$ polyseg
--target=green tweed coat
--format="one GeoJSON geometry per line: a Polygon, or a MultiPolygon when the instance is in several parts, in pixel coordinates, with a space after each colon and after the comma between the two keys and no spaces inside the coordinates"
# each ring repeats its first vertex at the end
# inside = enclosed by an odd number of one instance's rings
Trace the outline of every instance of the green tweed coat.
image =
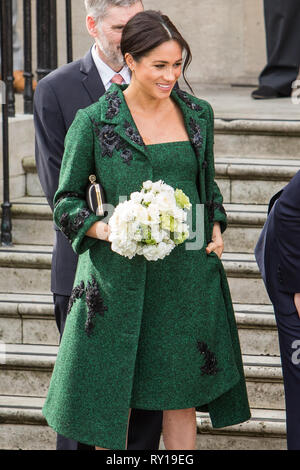
{"type": "MultiPolygon", "coordinates": [[[[133,192],[141,190],[142,182],[153,179],[153,169],[144,144],[124,99],[123,92],[127,85],[114,85],[98,102],[78,113],[67,135],[59,185],[54,201],[54,221],[68,238],[79,258],[77,271],[68,311],[68,317],[43,412],[49,425],[62,435],[81,442],[110,449],[125,449],[129,407],[149,409],[174,409],[173,395],[164,400],[165,406],[157,408],[160,398],[155,392],[155,380],[150,383],[146,365],[140,372],[141,338],[145,338],[142,328],[147,272],[150,262],[140,255],[130,260],[113,252],[110,243],[90,238],[84,235],[96,221],[104,219],[91,213],[86,206],[85,193],[89,176],[94,173],[105,189],[107,202],[116,207],[120,196],[128,196],[133,192]],[[137,385],[141,373],[146,375],[145,388],[137,385]],[[134,398],[137,389],[139,399],[134,398]]],[[[178,333],[182,357],[174,349],[174,342],[170,341],[170,359],[176,358],[176,371],[172,370],[172,383],[166,367],[166,375],[158,379],[165,390],[177,388],[191,380],[192,393],[183,402],[182,408],[196,407],[197,410],[208,411],[214,428],[223,427],[249,420],[250,415],[236,324],[228,284],[222,263],[216,255],[206,256],[204,266],[197,266],[195,272],[208,273],[201,283],[204,315],[190,313],[197,329],[205,335],[205,342],[192,343],[184,329],[178,333]],[[191,379],[189,375],[189,364],[191,364],[191,379]]],[[[214,178],[213,135],[214,120],[212,108],[208,103],[180,90],[173,90],[172,98],[181,110],[199,168],[197,185],[199,200],[205,207],[205,240],[210,241],[214,221],[220,222],[222,231],[226,230],[226,214],[222,205],[223,200],[214,178]]],[[[175,263],[172,273],[173,287],[185,281],[180,278],[180,266],[175,263]]],[[[162,333],[154,324],[154,332],[158,339],[162,333]]],[[[173,293],[176,306],[176,287],[173,293]]]]}

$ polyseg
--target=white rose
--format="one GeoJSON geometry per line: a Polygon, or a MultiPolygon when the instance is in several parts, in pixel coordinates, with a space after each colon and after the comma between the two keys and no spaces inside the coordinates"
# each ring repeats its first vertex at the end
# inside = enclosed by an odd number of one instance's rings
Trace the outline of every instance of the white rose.
{"type": "Polygon", "coordinates": [[[170,240],[170,242],[168,243],[163,242],[159,243],[158,248],[158,252],[159,256],[161,259],[169,255],[174,248],[175,246],[174,242],[170,240]]]}
{"type": "Polygon", "coordinates": [[[173,187],[165,183],[164,182],[161,186],[161,191],[164,191],[169,192],[175,195],[175,192],[173,187]]]}
{"type": "Polygon", "coordinates": [[[173,209],[173,213],[172,214],[175,219],[179,221],[186,221],[187,217],[187,213],[183,210],[177,206],[173,209]]]}
{"type": "Polygon", "coordinates": [[[152,223],[158,224],[160,221],[160,210],[158,205],[152,202],[148,208],[148,215],[150,218],[152,223]]]}
{"type": "Polygon", "coordinates": [[[153,184],[151,180],[149,180],[143,183],[143,188],[148,191],[149,190],[153,189],[152,188],[152,184],[153,184]]]}
{"type": "Polygon", "coordinates": [[[130,198],[131,202],[132,200],[133,202],[138,204],[142,202],[143,197],[142,193],[138,192],[135,192],[131,194],[130,198]]]}
{"type": "Polygon", "coordinates": [[[150,223],[149,217],[148,216],[148,212],[147,208],[139,204],[135,204],[137,205],[134,205],[133,210],[134,217],[140,222],[146,225],[150,223]]]}
{"type": "Polygon", "coordinates": [[[174,196],[167,192],[164,192],[157,195],[155,199],[155,203],[158,207],[160,211],[174,211],[176,208],[176,201],[174,196]]]}
{"type": "Polygon", "coordinates": [[[117,241],[113,241],[111,245],[111,249],[115,252],[130,259],[132,259],[136,254],[136,250],[137,246],[135,242],[131,241],[130,243],[130,241],[125,245],[117,241]]]}
{"type": "Polygon", "coordinates": [[[148,204],[146,203],[151,203],[153,202],[155,197],[153,193],[151,192],[147,193],[142,197],[142,198],[144,202],[144,203],[148,204]]]}
{"type": "Polygon", "coordinates": [[[152,184],[152,190],[154,193],[159,192],[161,192],[162,188],[162,185],[165,183],[161,180],[158,181],[152,184]]]}
{"type": "Polygon", "coordinates": [[[151,225],[151,231],[152,239],[156,241],[156,243],[160,243],[164,239],[165,235],[165,232],[161,230],[159,224],[155,224],[151,225]]]}
{"type": "Polygon", "coordinates": [[[134,202],[130,200],[123,203],[122,203],[120,208],[118,209],[118,213],[120,213],[120,219],[125,222],[129,222],[134,220],[134,207],[136,206],[134,202]]]}
{"type": "Polygon", "coordinates": [[[142,252],[143,256],[149,261],[155,261],[159,259],[159,255],[157,247],[157,245],[146,245],[148,246],[144,246],[142,252]]]}

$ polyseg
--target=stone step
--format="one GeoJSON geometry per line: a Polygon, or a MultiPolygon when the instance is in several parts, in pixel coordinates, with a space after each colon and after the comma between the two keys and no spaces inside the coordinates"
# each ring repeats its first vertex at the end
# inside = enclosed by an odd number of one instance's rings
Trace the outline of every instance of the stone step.
{"type": "Polygon", "coordinates": [[[198,430],[197,445],[197,450],[286,450],[286,420],[284,410],[255,409],[251,409],[251,419],[244,423],[220,429],[213,429],[208,415],[203,413],[197,413],[197,426],[198,430]]]}
{"type": "Polygon", "coordinates": [[[226,272],[233,302],[243,304],[265,304],[270,305],[271,303],[267,293],[257,265],[254,254],[248,253],[223,253],[222,262],[226,272]]]}
{"type": "Polygon", "coordinates": [[[50,285],[50,275],[52,246],[15,245],[11,247],[0,247],[0,292],[7,293],[27,293],[42,294],[49,293],[50,285]]]}
{"type": "Polygon", "coordinates": [[[52,294],[37,295],[22,293],[14,294],[0,294],[0,341],[4,341],[8,344],[59,345],[59,336],[54,315],[53,298],[52,294]]]}
{"type": "Polygon", "coordinates": [[[279,350],[278,335],[274,311],[272,305],[235,304],[233,304],[239,335],[242,353],[246,355],[273,356],[279,356],[280,354],[279,350]]]}
{"type": "Polygon", "coordinates": [[[299,159],[300,133],[300,120],[283,120],[241,119],[227,118],[229,119],[215,119],[215,156],[235,156],[240,157],[244,155],[248,158],[272,158],[281,159],[283,155],[285,159],[299,159]]]}
{"type": "Polygon", "coordinates": [[[26,187],[25,188],[26,192],[24,193],[28,196],[39,197],[44,197],[44,192],[41,186],[36,167],[35,158],[30,156],[23,159],[23,168],[26,176],[25,183],[26,187]]]}
{"type": "MultiPolygon", "coordinates": [[[[280,410],[251,409],[251,419],[245,423],[220,429],[213,429],[208,415],[203,413],[197,413],[197,449],[204,450],[286,450],[286,435],[285,412],[280,410]]],[[[12,396],[0,396],[0,441],[2,450],[54,450],[56,445],[56,434],[47,424],[41,412],[44,401],[44,398],[29,397],[23,396],[16,397],[12,396]]],[[[161,441],[160,450],[164,449],[163,441],[161,441]]]]}
{"type": "MultiPolygon", "coordinates": [[[[12,207],[11,211],[12,217],[12,229],[13,243],[16,244],[41,245],[52,245],[54,240],[53,217],[51,210],[47,203],[47,200],[43,197],[30,197],[26,196],[12,201],[12,207]]],[[[0,208],[0,215],[2,211],[0,208]]]]}
{"type": "MultiPolygon", "coordinates": [[[[51,271],[51,260],[52,246],[19,245],[11,247],[0,247],[0,292],[42,294],[49,293],[51,271]]],[[[224,253],[222,259],[223,264],[227,273],[233,301],[237,303],[270,304],[254,255],[246,253],[224,253]]]]}
{"type": "MultiPolygon", "coordinates": [[[[57,346],[59,343],[59,337],[54,316],[53,299],[51,294],[40,295],[21,293],[14,294],[0,294],[0,341],[5,341],[6,344],[49,345],[57,346]]],[[[276,322],[272,305],[233,304],[243,354],[252,355],[265,355],[278,356],[279,352],[276,322]]]]}
{"type": "Polygon", "coordinates": [[[44,398],[31,397],[21,396],[17,397],[11,396],[0,396],[0,446],[1,450],[56,450],[56,434],[46,423],[41,411],[44,402],[44,398]]]}
{"type": "Polygon", "coordinates": [[[267,217],[268,205],[240,204],[224,204],[228,219],[228,226],[223,235],[225,250],[233,253],[236,252],[241,252],[253,254],[254,250],[267,217]]]}
{"type": "MultiPolygon", "coordinates": [[[[288,183],[300,167],[300,160],[292,159],[272,159],[252,157],[253,158],[244,158],[231,156],[225,157],[220,156],[215,158],[216,179],[219,185],[224,198],[224,202],[238,204],[267,204],[272,196],[288,183]],[[260,183],[264,180],[264,184],[260,183]]],[[[36,171],[34,158],[28,157],[23,160],[23,165],[26,176],[26,192],[27,196],[42,197],[44,196],[36,171]]]]}
{"type": "MultiPolygon", "coordinates": [[[[53,219],[52,213],[45,198],[39,197],[25,197],[13,201],[12,210],[13,240],[14,244],[31,245],[52,245],[54,240],[53,219]]],[[[247,204],[224,204],[228,218],[228,228],[224,234],[224,239],[226,250],[232,252],[238,252],[253,253],[257,241],[266,218],[267,210],[267,205],[247,204]]]]}
{"type": "MultiPolygon", "coordinates": [[[[58,349],[56,346],[34,345],[6,344],[1,356],[0,365],[1,376],[0,391],[0,395],[6,395],[15,396],[24,395],[34,397],[46,397],[52,372],[55,362],[58,349]]],[[[243,355],[244,370],[247,384],[250,406],[256,408],[284,409],[285,408],[280,357],[276,356],[243,355]]]]}
{"type": "Polygon", "coordinates": [[[215,161],[216,179],[219,185],[224,198],[224,202],[236,204],[267,204],[272,196],[287,184],[300,168],[300,160],[272,159],[233,157],[216,157],[215,161]]]}

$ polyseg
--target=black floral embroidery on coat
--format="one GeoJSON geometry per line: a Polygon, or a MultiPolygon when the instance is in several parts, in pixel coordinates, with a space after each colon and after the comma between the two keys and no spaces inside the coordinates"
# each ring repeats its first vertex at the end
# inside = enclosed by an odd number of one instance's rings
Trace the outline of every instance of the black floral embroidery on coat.
{"type": "Polygon", "coordinates": [[[60,219],[60,228],[62,232],[63,232],[70,242],[71,243],[72,243],[74,235],[83,227],[84,223],[88,217],[92,214],[88,209],[84,208],[85,209],[80,210],[78,214],[75,217],[73,221],[72,222],[68,213],[63,213],[60,219]]]}
{"type": "Polygon", "coordinates": [[[141,146],[144,146],[144,143],[142,138],[138,131],[127,121],[124,122],[124,123],[126,134],[133,142],[141,146]]]}
{"type": "Polygon", "coordinates": [[[107,156],[112,159],[113,153],[116,150],[120,150],[122,147],[122,143],[121,138],[115,131],[115,126],[113,125],[106,125],[101,128],[101,129],[98,136],[102,151],[102,155],[103,157],[107,156]]]}
{"type": "Polygon", "coordinates": [[[104,312],[108,310],[107,306],[104,305],[96,279],[92,276],[92,281],[87,283],[86,292],[86,301],[88,308],[88,317],[85,326],[85,330],[88,336],[90,336],[95,326],[93,321],[97,314],[104,317],[104,312]]]}
{"type": "Polygon", "coordinates": [[[116,91],[111,93],[107,91],[106,97],[106,101],[108,101],[108,107],[106,115],[106,119],[112,119],[119,114],[122,102],[119,96],[118,95],[118,91],[116,91]]]}
{"type": "Polygon", "coordinates": [[[227,215],[224,206],[221,204],[214,202],[214,200],[210,201],[207,201],[205,204],[208,210],[208,215],[210,223],[211,222],[213,222],[216,208],[217,209],[220,210],[226,217],[227,215]]]}
{"type": "Polygon", "coordinates": [[[61,197],[59,198],[55,204],[54,208],[56,208],[62,200],[63,200],[67,198],[80,198],[80,195],[78,193],[72,192],[65,192],[67,193],[62,193],[61,197]]]}
{"type": "Polygon", "coordinates": [[[182,90],[178,89],[177,92],[177,94],[180,98],[188,107],[194,111],[202,111],[203,109],[199,104],[195,103],[191,100],[186,92],[182,90]]]}
{"type": "Polygon", "coordinates": [[[72,223],[70,219],[70,217],[68,213],[63,213],[60,219],[60,228],[61,230],[69,240],[70,242],[72,237],[73,232],[72,223]]]}
{"type": "Polygon", "coordinates": [[[95,133],[98,138],[102,152],[103,157],[107,156],[112,159],[113,153],[116,149],[118,151],[122,150],[121,157],[124,163],[130,165],[132,158],[133,160],[131,149],[127,149],[125,143],[122,139],[115,131],[115,125],[106,125],[102,127],[100,124],[93,120],[94,128],[95,133]]]}
{"type": "Polygon", "coordinates": [[[222,369],[218,369],[217,364],[217,360],[215,354],[208,349],[208,345],[204,342],[198,341],[197,344],[197,348],[200,353],[200,354],[204,355],[204,358],[205,362],[203,366],[201,368],[202,375],[215,375],[222,369]]]}
{"type": "MultiPolygon", "coordinates": [[[[101,128],[101,124],[96,122],[97,121],[93,120],[94,128],[95,133],[98,138],[102,152],[102,156],[112,158],[113,154],[115,150],[119,151],[122,150],[121,157],[124,164],[130,165],[133,158],[131,150],[127,148],[125,143],[122,139],[120,135],[115,132],[115,125],[111,124],[107,124],[101,128]]],[[[130,126],[130,132],[133,131],[131,140],[135,139],[134,141],[138,142],[138,138],[136,133],[134,133],[134,130],[126,120],[126,126],[130,126]]],[[[142,143],[139,145],[144,145],[141,137],[138,133],[142,143]]],[[[127,135],[130,136],[129,132],[125,131],[127,135]]]]}
{"type": "Polygon", "coordinates": [[[122,158],[124,163],[130,166],[131,162],[133,159],[132,151],[129,149],[125,148],[122,152],[121,157],[122,158]]]}
{"type": "Polygon", "coordinates": [[[190,118],[190,126],[191,130],[192,138],[191,140],[193,145],[197,148],[201,148],[203,144],[203,138],[201,128],[197,122],[192,118],[190,118]]]}
{"type": "Polygon", "coordinates": [[[76,300],[82,298],[85,293],[85,285],[83,281],[81,281],[81,283],[72,290],[71,295],[69,301],[67,312],[67,314],[68,316],[76,300]]]}
{"type": "Polygon", "coordinates": [[[74,219],[72,224],[73,232],[78,232],[82,227],[87,218],[91,215],[91,213],[88,209],[84,208],[85,209],[82,209],[74,219]]]}
{"type": "Polygon", "coordinates": [[[73,289],[70,298],[68,306],[67,314],[68,316],[76,300],[81,299],[85,294],[85,298],[88,309],[87,320],[85,324],[85,331],[89,337],[90,336],[95,326],[93,321],[98,313],[102,317],[108,309],[108,307],[104,305],[96,279],[92,275],[92,281],[89,281],[85,288],[84,280],[77,286],[73,289]]]}

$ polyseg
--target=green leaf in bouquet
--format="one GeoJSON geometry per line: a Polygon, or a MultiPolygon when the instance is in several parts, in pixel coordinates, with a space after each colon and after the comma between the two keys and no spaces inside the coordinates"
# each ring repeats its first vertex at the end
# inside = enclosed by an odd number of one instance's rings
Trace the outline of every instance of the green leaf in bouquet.
{"type": "Polygon", "coordinates": [[[187,208],[185,209],[190,209],[191,207],[190,199],[189,198],[182,190],[178,189],[176,189],[175,193],[175,197],[177,205],[182,209],[187,208]]]}
{"type": "Polygon", "coordinates": [[[161,227],[162,229],[167,231],[174,232],[175,228],[175,225],[177,225],[177,221],[175,224],[175,220],[174,217],[169,215],[170,214],[162,214],[160,218],[161,223],[161,227]]]}
{"type": "Polygon", "coordinates": [[[156,241],[152,239],[149,239],[144,241],[147,245],[155,245],[158,243],[156,241]]]}
{"type": "Polygon", "coordinates": [[[140,223],[139,228],[140,232],[142,236],[142,239],[145,240],[149,239],[149,234],[151,238],[151,231],[149,230],[149,226],[145,224],[140,223]]]}
{"type": "Polygon", "coordinates": [[[176,245],[178,245],[184,243],[187,238],[189,237],[189,232],[177,233],[175,232],[173,240],[176,245]]]}

